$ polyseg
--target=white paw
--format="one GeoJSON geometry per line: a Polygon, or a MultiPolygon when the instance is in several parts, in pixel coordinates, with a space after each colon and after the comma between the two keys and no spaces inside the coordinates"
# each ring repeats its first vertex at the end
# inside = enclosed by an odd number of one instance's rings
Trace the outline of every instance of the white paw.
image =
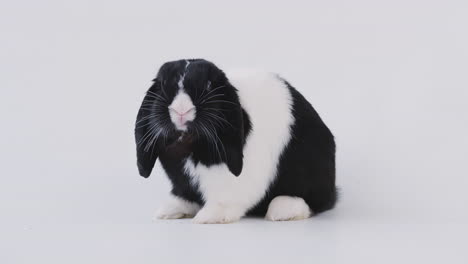
{"type": "Polygon", "coordinates": [[[231,223],[239,220],[243,215],[240,211],[235,208],[219,206],[210,205],[202,208],[197,214],[193,220],[194,223],[201,224],[222,224],[231,223]]]}
{"type": "Polygon", "coordinates": [[[172,212],[164,211],[160,209],[160,210],[157,211],[154,217],[154,219],[175,219],[188,218],[192,216],[179,212],[172,212]]]}
{"type": "Polygon", "coordinates": [[[154,218],[157,219],[178,219],[182,218],[193,217],[197,213],[200,208],[198,204],[191,202],[185,200],[175,196],[171,196],[170,200],[166,202],[166,204],[157,211],[154,218]]]}
{"type": "Polygon", "coordinates": [[[266,220],[276,221],[299,220],[305,219],[311,217],[312,213],[309,207],[302,198],[298,197],[286,196],[278,196],[273,199],[270,203],[266,215],[266,220]]]}

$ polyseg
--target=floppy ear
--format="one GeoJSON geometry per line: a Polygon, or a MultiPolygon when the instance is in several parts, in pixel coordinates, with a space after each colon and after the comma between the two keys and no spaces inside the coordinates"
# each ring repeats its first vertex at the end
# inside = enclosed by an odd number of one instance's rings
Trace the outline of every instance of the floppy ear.
{"type": "Polygon", "coordinates": [[[148,110],[143,106],[152,100],[147,94],[144,99],[142,104],[139,110],[135,126],[135,135],[137,155],[137,164],[140,175],[146,178],[150,175],[153,168],[156,160],[158,156],[156,148],[150,148],[145,150],[145,144],[147,136],[148,130],[150,129],[148,115],[150,114],[148,110]]]}
{"type": "Polygon", "coordinates": [[[226,138],[226,142],[225,146],[226,150],[226,163],[229,169],[235,176],[239,176],[241,174],[243,167],[243,150],[245,137],[244,132],[244,114],[240,104],[233,112],[230,122],[235,129],[226,138]]]}

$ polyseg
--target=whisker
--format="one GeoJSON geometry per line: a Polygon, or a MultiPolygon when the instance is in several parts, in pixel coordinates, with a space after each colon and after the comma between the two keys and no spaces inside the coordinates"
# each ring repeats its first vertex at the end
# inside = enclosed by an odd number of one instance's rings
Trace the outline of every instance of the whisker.
{"type": "Polygon", "coordinates": [[[161,131],[162,131],[168,126],[163,123],[163,121],[167,123],[168,119],[167,117],[163,117],[156,120],[154,120],[150,119],[147,125],[151,125],[151,126],[148,130],[137,143],[140,147],[143,143],[147,142],[144,148],[144,151],[148,151],[150,146],[159,138],[161,131]]]}
{"type": "MultiPolygon", "coordinates": [[[[148,130],[137,143],[138,146],[139,144],[139,146],[143,144],[146,140],[154,131],[153,131],[157,126],[159,124],[155,123],[157,124],[153,124],[151,128],[148,129],[148,130]]],[[[146,152],[146,148],[145,146],[145,150],[146,152]]]]}
{"type": "Polygon", "coordinates": [[[138,124],[142,122],[151,118],[154,118],[158,116],[156,115],[148,115],[143,117],[134,124],[138,124]]]}
{"type": "Polygon", "coordinates": [[[207,98],[200,102],[200,104],[202,104],[207,101],[214,98],[222,96],[224,96],[224,94],[216,94],[214,95],[213,95],[207,98]]]}
{"type": "MultiPolygon", "coordinates": [[[[208,96],[217,90],[218,90],[226,86],[222,85],[220,86],[219,86],[215,88],[214,88],[207,93],[207,94],[203,96],[203,92],[202,95],[199,99],[198,97],[197,103],[198,102],[205,99],[208,96]]],[[[206,89],[203,90],[203,91],[204,92],[206,89]]]]}
{"type": "Polygon", "coordinates": [[[223,121],[224,123],[229,125],[233,128],[235,127],[228,121],[226,119],[219,116],[213,113],[205,112],[206,113],[202,113],[205,114],[211,117],[216,121],[221,123],[221,125],[223,121]]]}
{"type": "Polygon", "coordinates": [[[153,135],[151,139],[148,142],[145,148],[147,152],[151,146],[152,146],[152,151],[154,151],[155,144],[161,135],[167,131],[167,126],[168,128],[167,122],[166,124],[160,124],[164,121],[164,119],[157,123],[162,125],[160,125],[160,126],[158,131],[153,131],[153,135]]]}
{"type": "MultiPolygon", "coordinates": [[[[226,154],[224,146],[222,142],[218,136],[217,137],[216,131],[213,130],[209,127],[206,128],[209,129],[219,142],[222,148],[224,155],[225,158],[226,156],[226,154]]],[[[217,143],[216,146],[218,149],[218,155],[221,161],[222,160],[224,159],[221,157],[221,153],[219,152],[219,148],[217,143]]],[[[208,119],[205,119],[213,126],[211,127],[215,127],[212,122],[208,119]]],[[[216,141],[215,142],[216,144],[216,141]]]]}
{"type": "Polygon", "coordinates": [[[140,109],[151,112],[152,113],[167,113],[168,111],[166,107],[162,107],[154,106],[150,108],[146,107],[148,106],[144,106],[140,108],[140,109]]]}
{"type": "Polygon", "coordinates": [[[215,138],[214,137],[212,133],[205,124],[202,123],[204,122],[200,122],[201,127],[205,132],[206,136],[212,141],[212,145],[216,151],[217,153],[219,158],[221,158],[221,154],[220,154],[218,145],[215,138]]]}
{"type": "Polygon", "coordinates": [[[215,108],[206,107],[202,109],[205,110],[211,110],[216,111],[222,113],[223,111],[225,112],[229,111],[225,109],[221,109],[215,108]]]}
{"type": "Polygon", "coordinates": [[[203,104],[221,103],[227,103],[232,104],[236,106],[240,105],[229,101],[223,100],[212,100],[210,101],[209,101],[203,104]]]}
{"type": "Polygon", "coordinates": [[[210,121],[211,124],[211,118],[215,123],[219,128],[223,128],[225,127],[223,123],[218,119],[217,119],[214,117],[209,113],[204,113],[204,117],[206,117],[206,119],[210,121]]]}

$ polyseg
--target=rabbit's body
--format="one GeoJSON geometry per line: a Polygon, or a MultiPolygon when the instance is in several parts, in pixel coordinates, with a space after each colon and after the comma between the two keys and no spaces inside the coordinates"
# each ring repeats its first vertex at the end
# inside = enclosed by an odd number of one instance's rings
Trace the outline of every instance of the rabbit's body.
{"type": "MultiPolygon", "coordinates": [[[[184,131],[184,123],[163,141],[155,141],[155,155],[159,156],[162,164],[173,185],[172,197],[168,204],[159,211],[159,218],[176,218],[196,214],[195,221],[199,223],[220,223],[236,221],[246,214],[265,215],[272,220],[286,220],[307,218],[313,213],[318,213],[333,207],[336,200],[335,177],[335,148],[333,136],[312,107],[300,93],[275,74],[256,71],[227,73],[225,81],[234,87],[232,96],[227,95],[231,90],[225,90],[218,101],[226,106],[230,101],[239,106],[239,119],[234,116],[229,119],[229,107],[223,115],[227,120],[215,133],[207,133],[215,129],[206,127],[209,123],[216,127],[216,118],[200,127],[200,133],[206,133],[209,139],[205,142],[196,132],[184,131]],[[236,141],[237,135],[242,135],[241,141],[236,141]]],[[[173,105],[180,107],[184,104],[190,105],[194,102],[194,116],[201,115],[208,109],[213,109],[211,104],[203,110],[203,100],[195,100],[199,97],[203,99],[203,92],[187,92],[193,100],[184,98],[178,95],[185,89],[180,85],[187,81],[186,72],[191,61],[187,61],[183,72],[179,72],[179,92],[173,94],[173,105]]],[[[147,160],[146,152],[139,152],[140,171],[144,177],[149,175],[142,164],[147,160]]],[[[204,73],[197,73],[197,67],[189,78],[194,78],[204,73]]],[[[171,118],[177,128],[177,120],[171,118]]],[[[196,117],[193,121],[195,127],[197,121],[196,117]]],[[[184,114],[176,116],[183,118],[184,114]]]]}

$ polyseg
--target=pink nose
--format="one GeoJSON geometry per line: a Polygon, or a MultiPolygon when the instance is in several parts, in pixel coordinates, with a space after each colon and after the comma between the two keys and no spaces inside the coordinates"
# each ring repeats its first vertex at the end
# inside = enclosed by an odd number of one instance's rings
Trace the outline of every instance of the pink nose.
{"type": "Polygon", "coordinates": [[[193,108],[190,109],[182,113],[179,111],[172,108],[171,108],[174,112],[180,116],[183,116],[191,111],[192,111],[193,108]]]}
{"type": "Polygon", "coordinates": [[[177,115],[177,120],[178,120],[180,124],[184,125],[186,123],[187,119],[184,120],[187,114],[194,110],[194,108],[191,108],[185,111],[177,109],[177,111],[175,108],[169,107],[170,110],[177,115]]]}
{"type": "Polygon", "coordinates": [[[185,124],[186,119],[185,121],[184,118],[184,117],[187,112],[186,112],[182,114],[181,114],[178,112],[176,112],[178,116],[178,119],[181,124],[185,124]]]}

